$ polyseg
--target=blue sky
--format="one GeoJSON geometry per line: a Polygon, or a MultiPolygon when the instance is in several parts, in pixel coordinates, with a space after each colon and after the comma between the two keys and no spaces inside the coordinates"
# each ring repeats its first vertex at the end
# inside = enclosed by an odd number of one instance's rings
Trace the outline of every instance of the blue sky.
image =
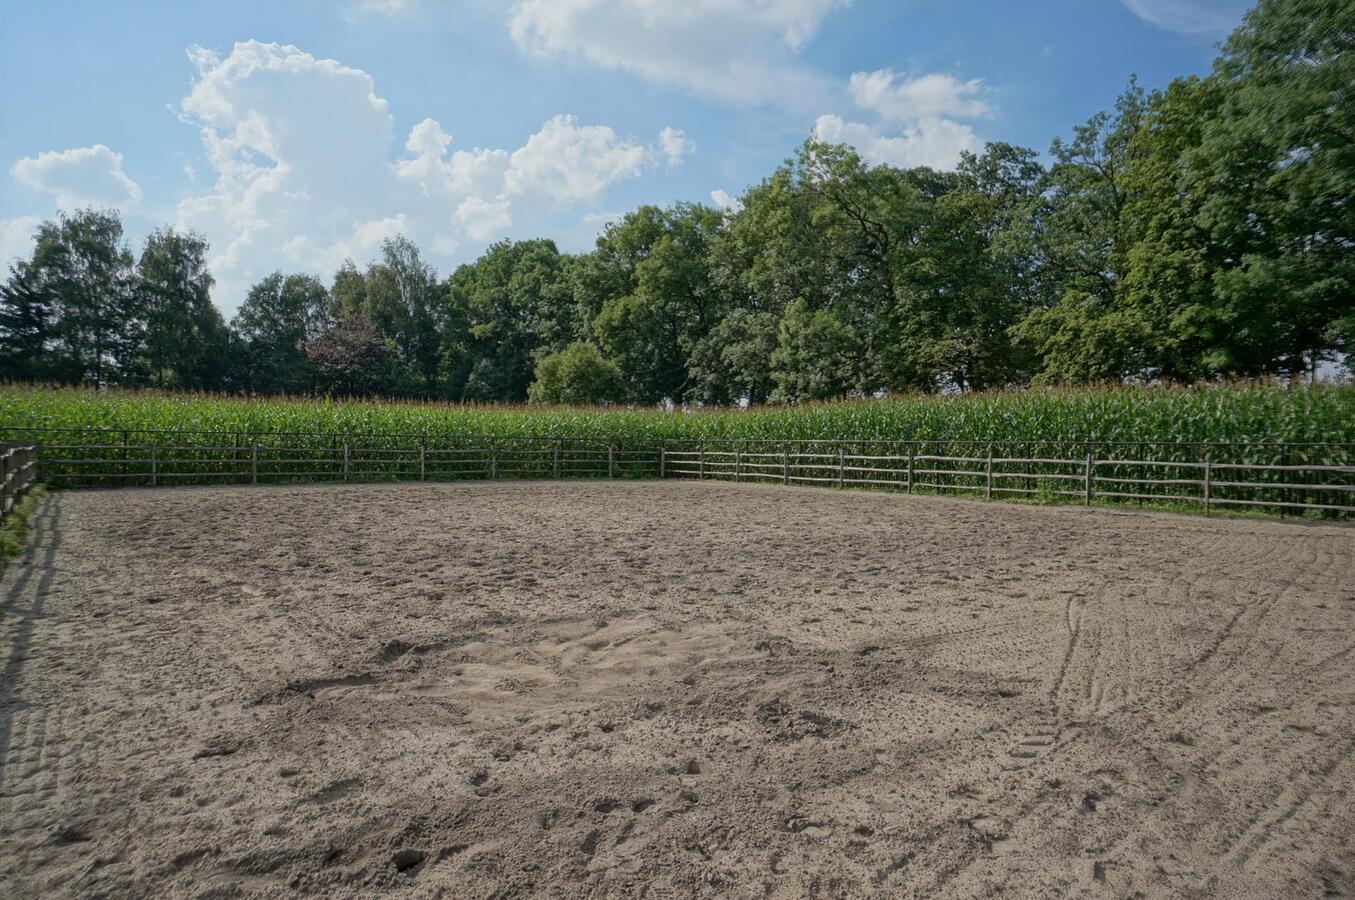
{"type": "Polygon", "coordinates": [[[275,269],[329,275],[346,256],[365,264],[386,236],[406,232],[444,274],[501,238],[552,237],[566,250],[587,249],[604,222],[642,203],[727,202],[766,175],[809,134],[852,144],[873,161],[950,167],[961,150],[999,139],[1047,151],[1050,139],[1112,104],[1133,72],[1150,88],[1209,68],[1217,43],[1240,21],[1246,0],[936,0],[611,2],[602,0],[454,4],[399,0],[268,3],[0,2],[0,264],[28,252],[34,226],[63,208],[93,204],[120,208],[133,243],[161,223],[197,229],[210,239],[217,302],[229,316],[253,281],[275,269]]]}

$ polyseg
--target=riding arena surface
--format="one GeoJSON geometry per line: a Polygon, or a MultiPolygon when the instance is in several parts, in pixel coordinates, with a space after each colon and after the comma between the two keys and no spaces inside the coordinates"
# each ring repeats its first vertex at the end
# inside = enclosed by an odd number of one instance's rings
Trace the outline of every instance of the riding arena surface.
{"type": "Polygon", "coordinates": [[[37,508],[31,549],[0,577],[0,896],[781,897],[1315,897],[1355,895],[1355,530],[1349,527],[725,483],[591,481],[139,489],[52,493],[37,508]]]}

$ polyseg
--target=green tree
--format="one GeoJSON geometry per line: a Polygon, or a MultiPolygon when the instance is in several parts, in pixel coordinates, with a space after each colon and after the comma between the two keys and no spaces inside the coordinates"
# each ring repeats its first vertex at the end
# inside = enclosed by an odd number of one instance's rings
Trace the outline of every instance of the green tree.
{"type": "Polygon", "coordinates": [[[30,262],[20,261],[11,266],[9,279],[0,287],[0,380],[40,380],[56,377],[49,350],[52,345],[55,297],[45,289],[43,282],[44,271],[30,262]]]}
{"type": "Polygon", "coordinates": [[[151,383],[163,388],[210,389],[221,387],[229,336],[223,318],[210,299],[214,280],[206,265],[207,242],[199,235],[165,228],[154,231],[148,238],[137,264],[136,287],[146,324],[143,349],[147,373],[151,383]]]}
{"type": "Polygon", "coordinates": [[[619,366],[604,357],[595,345],[584,342],[575,342],[563,349],[543,356],[536,366],[535,379],[529,389],[529,400],[534,403],[567,404],[583,405],[623,399],[626,389],[619,366]]]}
{"type": "Polygon", "coordinates": [[[687,363],[694,347],[721,318],[721,295],[711,279],[709,245],[723,227],[723,215],[715,209],[697,204],[678,204],[668,209],[646,206],[609,225],[597,241],[596,249],[579,269],[594,279],[595,293],[579,305],[596,308],[591,330],[600,346],[619,365],[632,395],[643,402],[684,401],[692,389],[687,363]]]}
{"type": "Polygon", "coordinates": [[[1148,367],[1146,323],[1119,302],[1129,246],[1124,234],[1125,174],[1130,165],[1132,141],[1145,120],[1147,94],[1134,80],[1117,101],[1114,114],[1099,112],[1075,130],[1071,143],[1055,138],[1050,151],[1055,160],[1044,180],[1045,203],[1038,214],[1037,233],[1046,276],[1053,282],[1049,304],[1034,310],[1015,326],[1014,336],[1039,359],[1038,381],[1063,383],[1117,380],[1141,375],[1148,367]]]}
{"type": "MultiPolygon", "coordinates": [[[[927,214],[927,197],[950,183],[950,177],[866,164],[848,148],[809,141],[768,179],[743,195],[743,209],[730,219],[725,237],[716,244],[714,270],[729,307],[789,316],[790,303],[799,300],[805,312],[830,311],[825,320],[840,326],[835,338],[856,340],[854,348],[839,347],[836,355],[848,361],[850,391],[867,396],[879,390],[929,386],[929,375],[900,354],[898,310],[902,285],[913,262],[916,243],[927,214]]],[[[780,384],[811,384],[820,380],[813,371],[789,372],[783,369],[775,375],[780,384]]],[[[813,356],[783,352],[780,365],[809,364],[813,356]]],[[[841,372],[826,379],[836,384],[841,372]]]]}
{"type": "MultiPolygon", "coordinates": [[[[362,313],[396,344],[401,360],[421,378],[421,392],[430,396],[438,393],[439,357],[442,342],[439,327],[443,293],[435,271],[422,260],[418,247],[402,235],[383,241],[381,262],[370,265],[365,278],[362,313]]],[[[353,271],[342,268],[335,283],[343,292],[341,313],[351,314],[351,307],[358,293],[353,271]]]]}
{"type": "Polygon", "coordinates": [[[442,368],[454,380],[449,386],[450,397],[483,402],[526,400],[537,358],[546,353],[562,349],[574,338],[574,303],[568,265],[551,240],[501,241],[491,246],[476,262],[459,267],[447,283],[442,307],[444,324],[442,368]]]}
{"type": "Polygon", "coordinates": [[[1226,369],[1241,374],[1302,374],[1336,353],[1351,354],[1349,323],[1355,308],[1355,101],[1355,5],[1327,0],[1261,0],[1223,45],[1210,80],[1218,80],[1222,98],[1218,115],[1210,118],[1188,163],[1203,179],[1198,220],[1212,241],[1225,248],[1221,270],[1214,279],[1214,295],[1229,333],[1226,369]]]}
{"type": "Polygon", "coordinates": [[[277,271],[251,287],[245,302],[232,320],[232,328],[248,350],[248,389],[265,394],[308,391],[312,386],[313,373],[304,353],[304,345],[321,337],[332,325],[328,293],[317,278],[298,274],[285,276],[277,271]]]}
{"type": "Polygon", "coordinates": [[[694,346],[689,363],[692,399],[711,404],[724,405],[744,401],[753,404],[765,402],[776,386],[772,374],[772,357],[776,349],[780,325],[779,317],[772,312],[743,309],[733,309],[694,346]]]}
{"type": "Polygon", "coordinates": [[[812,310],[805,301],[797,299],[790,304],[781,320],[776,348],[772,355],[773,377],[777,385],[771,399],[789,403],[808,400],[844,398],[857,390],[856,374],[859,370],[861,343],[850,324],[841,320],[835,310],[825,309],[812,310]]]}
{"type": "Polygon", "coordinates": [[[953,182],[932,200],[900,281],[893,352],[884,362],[886,370],[898,366],[903,370],[892,380],[928,388],[986,389],[1021,383],[1028,377],[1029,359],[1013,342],[1010,331],[1039,300],[1038,260],[1029,223],[1039,205],[1042,170],[1033,151],[1004,144],[989,144],[981,155],[964,154],[953,182]]]}
{"type": "Polygon", "coordinates": [[[18,377],[42,377],[71,382],[87,381],[97,386],[120,382],[134,383],[140,378],[139,355],[145,326],[135,289],[131,252],[124,243],[121,219],[116,211],[86,209],[40,224],[31,259],[13,268],[0,300],[0,354],[18,377]]]}
{"type": "Polygon", "coordinates": [[[355,316],[364,316],[366,308],[367,278],[351,259],[346,259],[334,276],[330,290],[330,296],[333,316],[337,320],[349,319],[355,316]]]}

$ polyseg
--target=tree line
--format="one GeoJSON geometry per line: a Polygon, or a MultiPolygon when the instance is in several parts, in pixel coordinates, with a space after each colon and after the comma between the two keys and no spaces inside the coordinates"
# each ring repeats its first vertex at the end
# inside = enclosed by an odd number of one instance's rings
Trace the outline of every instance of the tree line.
{"type": "Polygon", "coordinates": [[[1116,104],[1052,143],[1046,163],[1035,150],[993,142],[948,172],[867,164],[849,148],[809,141],[728,211],[691,203],[641,207],[606,227],[589,253],[561,253],[551,240],[502,241],[443,280],[404,236],[391,239],[365,268],[346,261],[327,285],[311,275],[274,273],[253,285],[229,325],[214,306],[205,239],[169,228],[155,231],[136,255],[126,244],[117,212],[81,209],[40,226],[31,258],[13,265],[0,293],[0,378],[245,392],[399,396],[468,401],[751,403],[1039,384],[1302,376],[1328,360],[1355,362],[1355,6],[1325,0],[1263,0],[1223,45],[1210,76],[1180,78],[1151,92],[1132,81],[1116,104]]]}

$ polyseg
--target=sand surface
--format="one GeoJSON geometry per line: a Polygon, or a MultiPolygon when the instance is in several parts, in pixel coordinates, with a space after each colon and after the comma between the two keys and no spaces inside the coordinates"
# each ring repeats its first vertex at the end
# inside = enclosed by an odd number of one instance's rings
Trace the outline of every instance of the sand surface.
{"type": "Polygon", "coordinates": [[[60,493],[43,501],[33,547],[0,581],[0,896],[518,896],[1318,897],[1355,895],[1355,529],[747,485],[619,482],[171,489],[60,493]]]}

